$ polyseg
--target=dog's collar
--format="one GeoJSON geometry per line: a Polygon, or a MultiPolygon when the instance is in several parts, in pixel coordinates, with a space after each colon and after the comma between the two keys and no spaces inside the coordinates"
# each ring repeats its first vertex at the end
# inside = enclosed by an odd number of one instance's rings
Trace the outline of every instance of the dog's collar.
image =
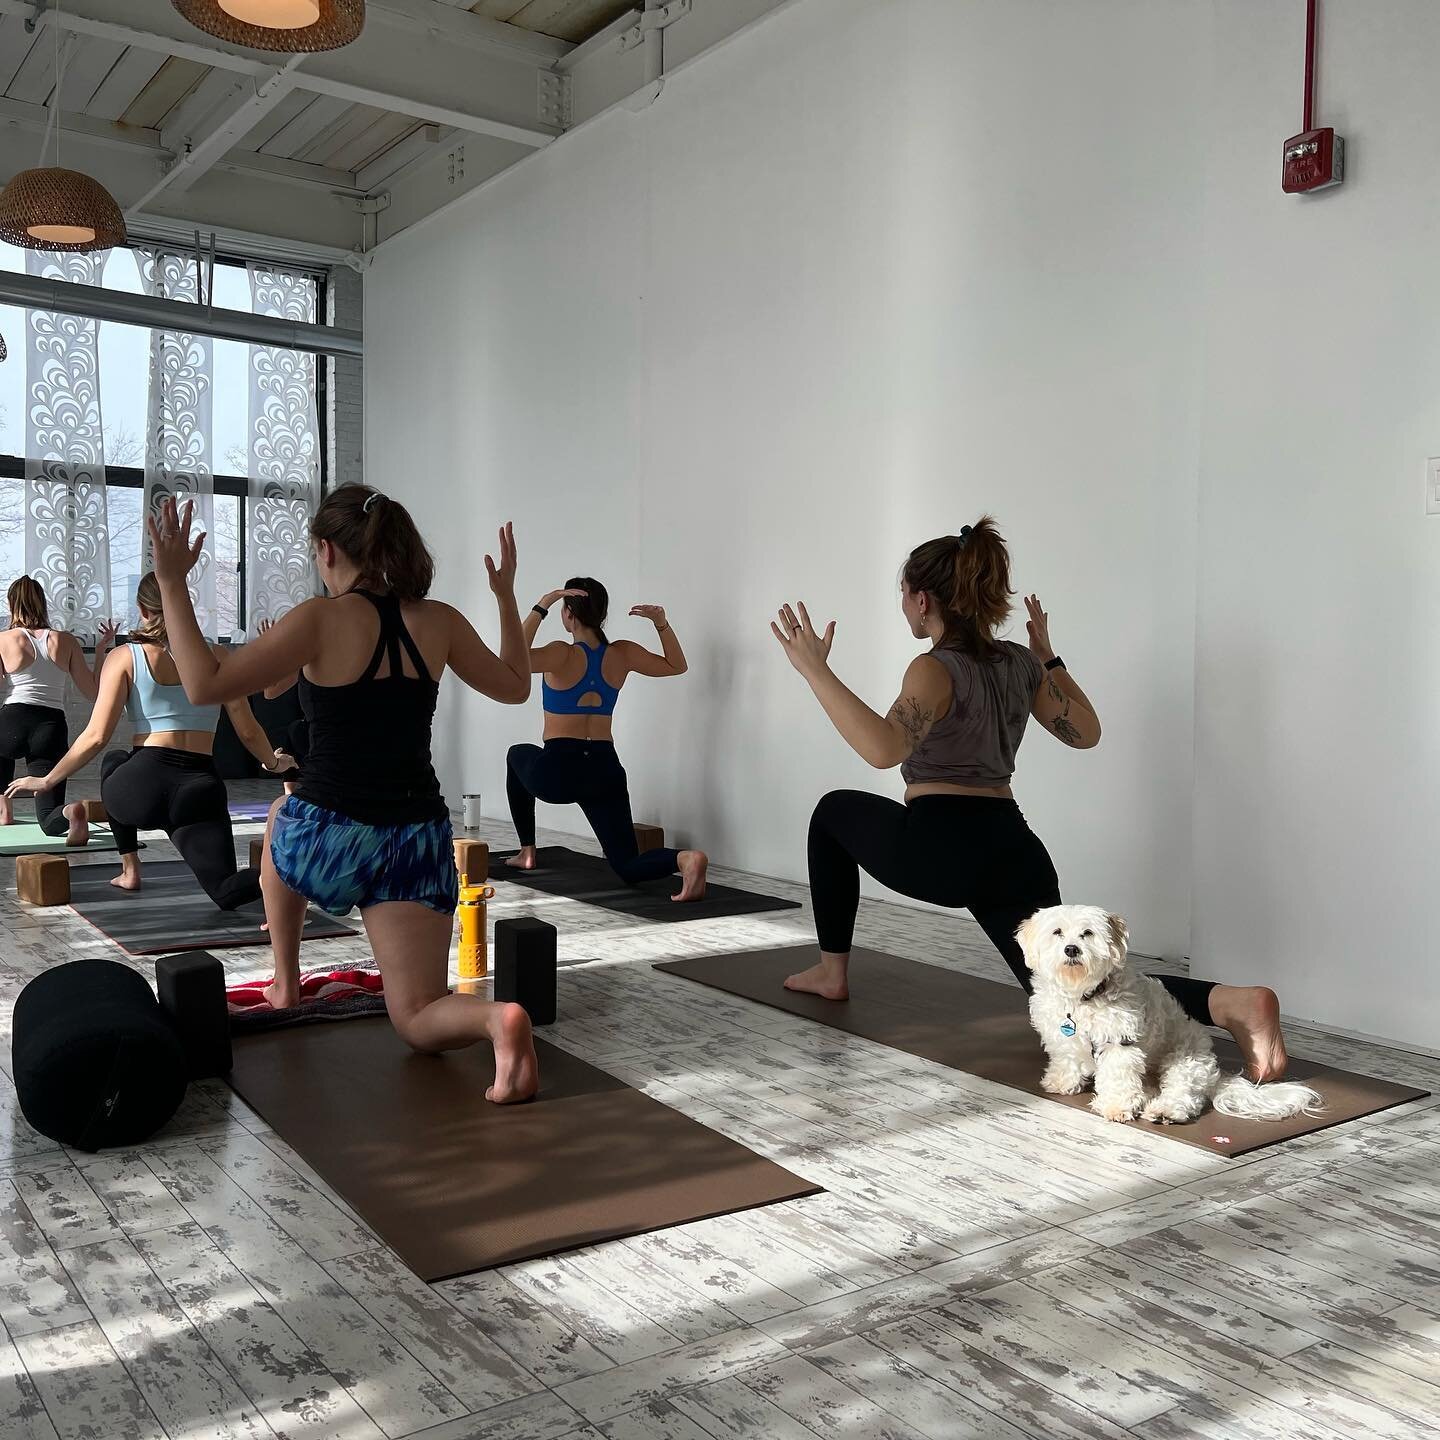
{"type": "Polygon", "coordinates": [[[1108,985],[1112,976],[1107,975],[1099,984],[1083,994],[1067,1011],[1065,1020],[1060,1027],[1060,1033],[1067,1038],[1072,1037],[1078,1032],[1073,1017],[1073,1009],[1080,1003],[1090,1000],[1103,993],[1108,985]]]}

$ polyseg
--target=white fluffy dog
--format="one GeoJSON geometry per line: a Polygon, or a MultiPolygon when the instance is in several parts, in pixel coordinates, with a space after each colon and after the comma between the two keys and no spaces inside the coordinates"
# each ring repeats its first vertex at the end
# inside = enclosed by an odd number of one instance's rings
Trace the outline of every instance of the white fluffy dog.
{"type": "Polygon", "coordinates": [[[1237,1118],[1279,1120],[1319,1110],[1322,1098],[1309,1087],[1294,1083],[1254,1084],[1240,1074],[1222,1079],[1208,1032],[1188,1017],[1158,981],[1127,969],[1127,929],[1124,920],[1097,907],[1064,905],[1041,910],[1022,924],[1016,934],[1035,981],[1029,1013],[1050,1060],[1040,1084],[1050,1094],[1077,1094],[1094,1082],[1093,1109],[1108,1120],[1183,1123],[1196,1119],[1211,1102],[1216,1110],[1237,1118]]]}

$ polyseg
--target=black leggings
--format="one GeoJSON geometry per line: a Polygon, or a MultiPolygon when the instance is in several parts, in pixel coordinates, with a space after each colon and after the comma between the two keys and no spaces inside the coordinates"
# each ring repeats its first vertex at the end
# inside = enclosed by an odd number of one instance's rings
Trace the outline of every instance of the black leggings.
{"type": "Polygon", "coordinates": [[[118,850],[123,856],[138,851],[138,829],[164,830],[215,905],[227,911],[260,898],[259,872],[253,868],[237,869],[226,788],[210,756],[160,747],[147,746],[107,753],[102,763],[101,797],[118,850]]]}
{"type": "Polygon", "coordinates": [[[678,851],[663,848],[640,853],[636,842],[626,774],[611,742],[574,739],[548,739],[543,748],[533,745],[515,745],[507,753],[507,795],[513,821],[521,846],[535,845],[535,800],[551,804],[579,804],[610,865],[627,885],[676,874],[678,851]]]}
{"type": "MultiPolygon", "coordinates": [[[[838,791],[824,795],[812,815],[808,844],[810,886],[820,949],[840,955],[850,951],[860,896],[860,869],[899,894],[946,907],[969,909],[1028,994],[1032,979],[1014,932],[1036,910],[1061,903],[1057,874],[1043,843],[1031,832],[1015,801],[996,797],[933,795],[918,797],[907,805],[868,792],[838,791]]],[[[1198,1023],[1210,1025],[1209,995],[1215,983],[1161,974],[1156,977],[1198,1023]]]]}
{"type": "MultiPolygon", "coordinates": [[[[68,728],[65,711],[53,707],[21,703],[0,704],[0,789],[14,781],[16,761],[25,760],[29,776],[44,775],[65,755],[69,747],[68,728]]],[[[57,836],[65,832],[69,825],[63,814],[66,791],[65,781],[49,791],[38,792],[34,798],[36,819],[45,835],[57,836]]]]}

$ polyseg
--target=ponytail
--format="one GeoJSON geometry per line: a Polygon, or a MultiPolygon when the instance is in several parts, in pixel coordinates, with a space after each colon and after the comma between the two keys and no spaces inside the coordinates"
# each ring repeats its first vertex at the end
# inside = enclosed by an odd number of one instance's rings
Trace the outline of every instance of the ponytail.
{"type": "Polygon", "coordinates": [[[959,535],[940,537],[920,545],[908,556],[902,575],[911,592],[928,592],[940,606],[946,624],[941,646],[957,648],[977,658],[997,651],[995,635],[1009,617],[1011,589],[1008,549],[992,517],[986,515],[973,525],[963,526],[959,535]]]}
{"type": "Polygon", "coordinates": [[[131,633],[132,639],[142,643],[168,646],[168,635],[163,612],[163,601],[158,581],[153,571],[147,571],[141,578],[137,587],[136,598],[140,612],[140,622],[131,633]]]}
{"type": "Polygon", "coordinates": [[[405,505],[368,486],[352,483],[333,490],[322,503],[310,525],[312,541],[329,541],[349,559],[359,571],[357,584],[386,589],[400,601],[420,600],[428,594],[434,579],[434,561],[405,505]]]}
{"type": "Polygon", "coordinates": [[[44,589],[39,582],[29,575],[23,575],[15,580],[10,586],[7,593],[10,626],[31,629],[49,629],[48,602],[44,589]]]}
{"type": "Polygon", "coordinates": [[[609,596],[605,586],[593,577],[573,577],[566,581],[565,588],[583,590],[585,595],[569,597],[565,600],[565,609],[576,623],[597,633],[602,645],[609,643],[603,629],[608,613],[609,596]]]}

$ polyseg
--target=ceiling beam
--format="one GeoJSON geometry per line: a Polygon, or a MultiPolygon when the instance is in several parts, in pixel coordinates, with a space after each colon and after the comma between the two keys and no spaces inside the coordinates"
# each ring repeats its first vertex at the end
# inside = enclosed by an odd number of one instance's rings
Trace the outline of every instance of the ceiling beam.
{"type": "Polygon", "coordinates": [[[457,131],[431,124],[423,126],[356,171],[355,182],[360,189],[368,193],[380,185],[406,172],[412,165],[425,163],[437,154],[441,145],[456,135],[457,131]]]}
{"type": "Polygon", "coordinates": [[[239,84],[201,123],[190,126],[183,134],[169,127],[161,131],[162,146],[177,155],[143,195],[126,207],[128,218],[141,214],[152,201],[170,187],[186,189],[225,156],[293,87],[292,75],[304,56],[294,55],[262,82],[239,84]]]}
{"type": "Polygon", "coordinates": [[[436,35],[450,43],[492,53],[502,58],[525,58],[533,64],[548,66],[562,59],[576,47],[572,43],[501,22],[434,0],[368,0],[367,13],[370,19],[387,27],[421,31],[436,35]]]}
{"type": "MultiPolygon", "coordinates": [[[[235,151],[214,164],[214,168],[336,193],[361,194],[353,172],[243,151],[235,151]]],[[[160,132],[142,127],[118,124],[85,116],[67,114],[64,119],[64,135],[78,140],[123,150],[146,152],[159,162],[166,154],[160,132]]],[[[49,122],[49,108],[0,97],[0,127],[16,128],[36,134],[43,134],[49,122]]]]}
{"type": "MultiPolygon", "coordinates": [[[[553,62],[551,43],[535,54],[528,41],[498,43],[479,34],[498,24],[430,0],[385,0],[382,22],[344,50],[297,57],[306,67],[289,70],[289,80],[297,88],[532,147],[545,146],[561,131],[538,120],[538,78],[553,62]],[[382,33],[391,17],[418,37],[415,43],[400,50],[382,33]],[[514,98],[508,106],[482,111],[470,106],[474,94],[492,95],[503,88],[514,98]],[[412,81],[404,87],[389,83],[401,69],[412,81]],[[484,53],[476,60],[457,56],[457,50],[484,53]]],[[[62,11],[44,10],[41,24],[182,58],[249,77],[262,84],[275,75],[273,66],[220,42],[199,43],[198,33],[161,0],[148,0],[143,13],[143,26],[134,24],[136,6],[129,0],[71,0],[62,11]]],[[[0,15],[34,16],[33,0],[0,0],[0,15]]]]}

